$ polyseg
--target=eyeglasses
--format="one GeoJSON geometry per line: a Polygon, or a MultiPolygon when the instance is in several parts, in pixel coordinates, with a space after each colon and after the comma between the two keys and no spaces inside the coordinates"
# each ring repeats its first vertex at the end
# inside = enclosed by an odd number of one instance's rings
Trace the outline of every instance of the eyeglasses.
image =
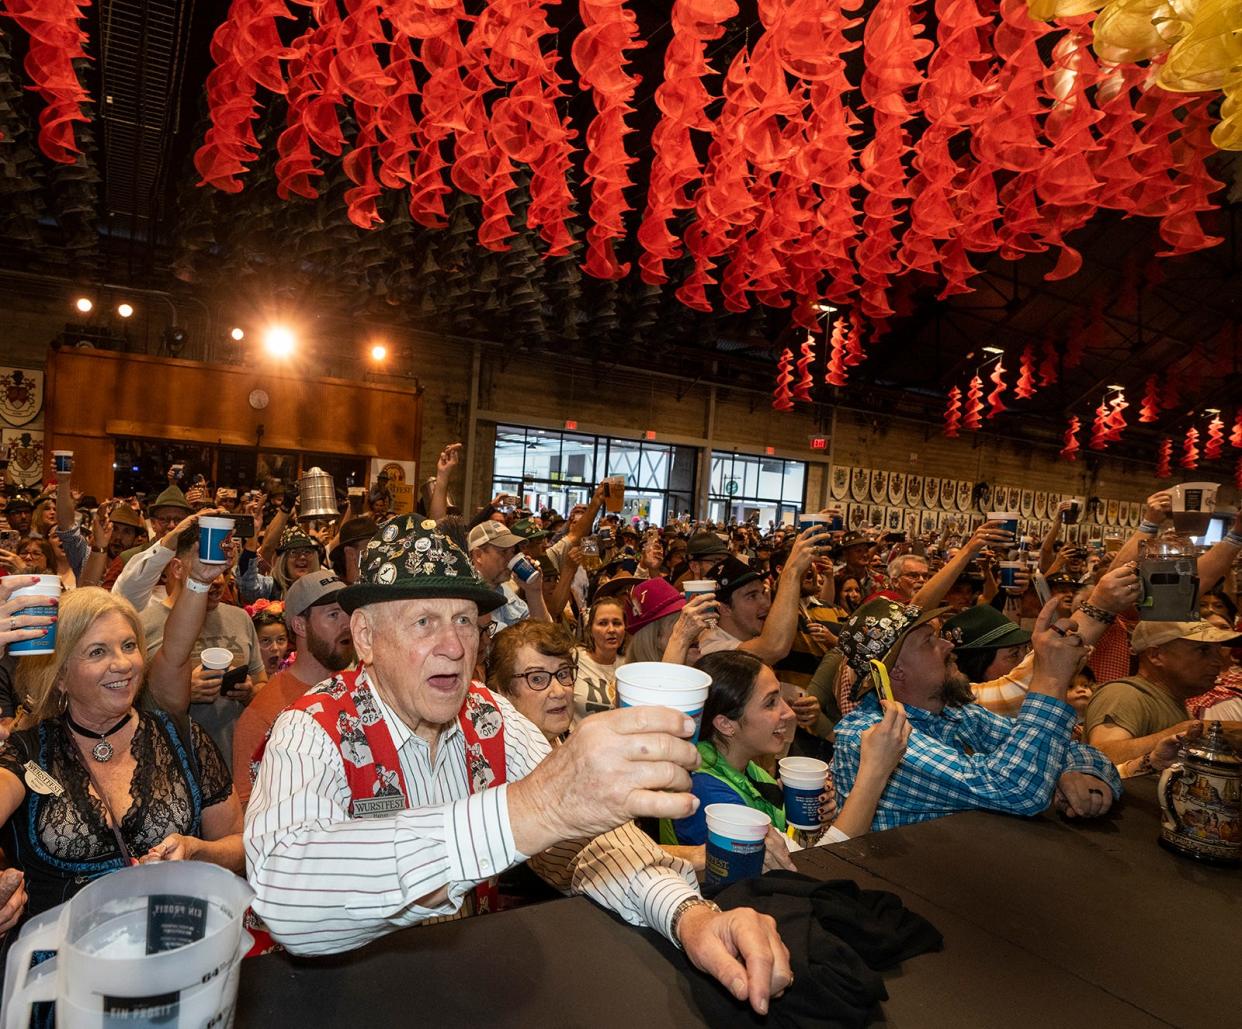
{"type": "Polygon", "coordinates": [[[903,572],[897,577],[902,578],[909,578],[924,581],[928,580],[932,575],[928,572],[903,572]]]}
{"type": "Polygon", "coordinates": [[[542,670],[520,673],[515,673],[512,678],[525,680],[528,687],[535,691],[541,691],[549,687],[553,676],[563,686],[572,688],[576,679],[576,662],[568,665],[562,665],[553,672],[542,670]]]}

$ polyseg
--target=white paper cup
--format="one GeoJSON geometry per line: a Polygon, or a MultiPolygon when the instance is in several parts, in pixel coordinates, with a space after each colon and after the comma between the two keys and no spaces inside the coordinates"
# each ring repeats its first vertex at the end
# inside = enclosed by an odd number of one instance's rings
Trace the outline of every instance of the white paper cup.
{"type": "MultiPolygon", "coordinates": [[[[30,656],[53,653],[55,649],[57,622],[47,626],[42,635],[31,639],[9,644],[6,651],[17,656],[30,656]]],[[[37,583],[15,590],[11,598],[38,596],[36,597],[59,598],[63,589],[58,575],[39,574],[37,583]]],[[[22,609],[18,614],[36,616],[52,616],[57,614],[58,609],[56,604],[41,605],[22,609]]]]}
{"type": "Polygon", "coordinates": [[[232,517],[210,516],[202,516],[198,519],[199,529],[199,560],[211,564],[224,564],[229,560],[223,548],[224,541],[235,525],[235,521],[232,517]]]}
{"type": "Polygon", "coordinates": [[[1001,528],[1010,532],[1016,541],[1018,534],[1018,524],[1020,516],[1020,512],[1010,511],[992,511],[990,512],[985,512],[985,520],[989,522],[1001,522],[1001,528]]]}
{"type": "Polygon", "coordinates": [[[703,709],[712,681],[710,676],[698,669],[664,662],[639,662],[619,666],[616,674],[618,707],[660,706],[682,711],[694,720],[695,730],[691,740],[697,742],[700,730],[703,709]]]}
{"type": "Polygon", "coordinates": [[[1210,482],[1189,482],[1171,486],[1172,502],[1172,519],[1178,532],[1193,536],[1203,535],[1208,531],[1212,514],[1215,510],[1219,484],[1210,482]]]}
{"type": "Polygon", "coordinates": [[[233,654],[227,648],[217,647],[212,647],[201,650],[200,659],[201,666],[209,670],[228,670],[233,662],[233,654]]]}
{"type": "Polygon", "coordinates": [[[709,804],[705,810],[708,834],[707,838],[705,880],[710,885],[720,885],[761,875],[765,848],[764,839],[772,822],[766,813],[742,805],[730,804],[709,804]]]}
{"type": "Polygon", "coordinates": [[[778,762],[784,797],[786,820],[793,827],[806,830],[816,830],[822,825],[819,814],[820,798],[825,788],[828,769],[827,763],[820,760],[806,757],[786,757],[778,762]]]}

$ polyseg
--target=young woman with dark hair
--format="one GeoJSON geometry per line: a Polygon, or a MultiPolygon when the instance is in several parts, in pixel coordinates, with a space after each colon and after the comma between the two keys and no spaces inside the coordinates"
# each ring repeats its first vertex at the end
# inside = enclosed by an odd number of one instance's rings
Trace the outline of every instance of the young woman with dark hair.
{"type": "MultiPolygon", "coordinates": [[[[704,709],[699,748],[702,764],[692,777],[692,791],[701,801],[699,808],[691,817],[662,824],[662,843],[700,844],[706,841],[706,806],[713,803],[742,804],[769,814],[778,833],[786,829],[781,785],[756,762],[782,754],[794,730],[795,714],[781,696],[780,685],[772,669],[749,653],[734,650],[717,652],[701,658],[695,666],[713,678],[704,709]]],[[[866,832],[889,776],[903,758],[910,730],[902,705],[884,701],[885,717],[863,736],[859,781],[825,835],[825,840],[840,841],[866,832]]],[[[834,806],[830,788],[824,795],[821,811],[829,818],[834,806]]]]}

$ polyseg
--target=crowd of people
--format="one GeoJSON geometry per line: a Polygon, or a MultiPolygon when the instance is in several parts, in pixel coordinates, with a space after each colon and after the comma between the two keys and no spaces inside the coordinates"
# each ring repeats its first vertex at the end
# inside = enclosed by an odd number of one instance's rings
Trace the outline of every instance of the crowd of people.
{"type": "Polygon", "coordinates": [[[502,494],[476,512],[461,513],[448,500],[463,448],[446,446],[418,511],[394,517],[383,495],[342,494],[339,517],[300,518],[295,495],[170,482],[151,502],[125,497],[87,506],[64,470],[40,497],[7,497],[0,563],[0,648],[37,638],[56,624],[54,652],[0,659],[0,842],[18,876],[0,909],[0,932],[66,899],[89,880],[130,863],[190,859],[215,862],[250,878],[261,939],[308,955],[351,949],[397,928],[476,913],[559,891],[587,894],[631,923],[653,927],[684,948],[690,960],[760,1012],[793,981],[788,955],[771,920],[745,908],[722,911],[701,895],[709,803],[741,804],[770,816],[764,867],[793,868],[790,851],[975,808],[1032,816],[1052,807],[1071,819],[1103,816],[1121,794],[1123,778],[1166,768],[1207,719],[1242,724],[1238,578],[1242,517],[1198,559],[1200,619],[1166,623],[1140,620],[1139,545],[1168,529],[1170,495],[1149,496],[1141,525],[1116,553],[1082,551],[1051,533],[1027,546],[1003,522],[982,520],[969,537],[907,539],[879,528],[845,531],[831,506],[805,525],[646,524],[606,508],[607,483],[570,511],[528,510],[502,494]],[[636,661],[691,665],[711,677],[700,730],[674,709],[618,706],[617,670],[636,661]],[[830,761],[818,833],[794,832],[784,811],[778,762],[789,755],[830,761]],[[221,562],[201,557],[199,519],[210,514],[236,519],[221,562]],[[14,595],[42,574],[60,577],[56,615],[29,613],[48,598],[14,595]],[[1015,550],[1030,556],[1008,586],[996,570],[1015,550]]]}

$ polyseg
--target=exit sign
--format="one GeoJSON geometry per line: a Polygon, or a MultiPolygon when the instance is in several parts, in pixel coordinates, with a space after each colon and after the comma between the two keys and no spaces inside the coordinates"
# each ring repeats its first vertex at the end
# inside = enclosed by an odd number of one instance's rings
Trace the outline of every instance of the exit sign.
{"type": "Polygon", "coordinates": [[[828,449],[828,437],[820,435],[816,435],[809,437],[809,446],[811,450],[823,451],[828,449]]]}
{"type": "Polygon", "coordinates": [[[656,439],[656,434],[655,430],[646,430],[644,434],[644,438],[649,441],[656,439]]]}
{"type": "Polygon", "coordinates": [[[567,430],[576,430],[578,426],[577,420],[566,420],[564,423],[564,428],[567,430]]]}
{"type": "Polygon", "coordinates": [[[767,446],[765,449],[765,454],[772,457],[775,453],[775,447],[771,446],[767,446]]]}

